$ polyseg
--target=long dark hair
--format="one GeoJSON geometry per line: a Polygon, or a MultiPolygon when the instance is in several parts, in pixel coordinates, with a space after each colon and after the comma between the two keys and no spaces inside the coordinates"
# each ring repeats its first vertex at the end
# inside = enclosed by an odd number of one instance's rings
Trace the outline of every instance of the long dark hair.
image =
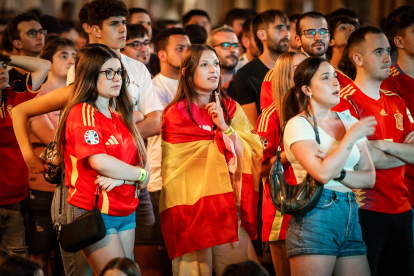
{"type": "MultiPolygon", "coordinates": [[[[75,66],[75,74],[74,89],[72,94],[66,107],[62,112],[57,132],[57,140],[58,156],[59,160],[63,160],[63,150],[65,143],[65,136],[66,120],[72,107],[80,103],[88,103],[96,108],[96,103],[98,96],[97,81],[103,64],[111,58],[115,58],[120,61],[122,69],[124,69],[121,61],[114,51],[102,44],[94,44],[82,49],[76,59],[75,66]]],[[[144,143],[133,121],[133,106],[131,98],[126,88],[127,76],[122,78],[122,83],[120,93],[116,98],[111,98],[109,103],[111,107],[116,106],[116,110],[121,114],[123,122],[130,132],[134,140],[138,150],[139,162],[140,166],[144,167],[146,163],[147,159],[144,143]]]]}
{"type": "Polygon", "coordinates": [[[304,111],[310,117],[309,106],[309,97],[304,94],[302,90],[301,91],[302,86],[309,86],[312,79],[318,69],[323,62],[330,62],[325,59],[318,57],[310,57],[299,64],[295,71],[294,78],[294,82],[295,86],[291,88],[284,98],[283,105],[283,121],[285,125],[291,118],[304,111]]]}
{"type": "MultiPolygon", "coordinates": [[[[198,93],[195,90],[196,86],[194,82],[194,75],[197,68],[202,55],[203,51],[212,51],[218,57],[216,51],[211,47],[207,45],[195,44],[189,47],[184,54],[181,64],[179,82],[176,96],[172,101],[167,107],[171,106],[185,99],[187,102],[187,109],[189,113],[190,117],[194,123],[198,125],[193,116],[191,112],[190,106],[192,102],[197,102],[199,97],[198,93]],[[185,68],[185,72],[184,75],[182,74],[183,68],[185,68]]],[[[220,104],[224,111],[226,115],[225,121],[229,126],[231,123],[231,119],[227,108],[224,103],[222,99],[223,96],[220,90],[221,84],[222,83],[221,74],[220,74],[217,88],[213,91],[210,100],[210,102],[216,101],[215,100],[214,92],[219,92],[219,98],[220,104]]]]}

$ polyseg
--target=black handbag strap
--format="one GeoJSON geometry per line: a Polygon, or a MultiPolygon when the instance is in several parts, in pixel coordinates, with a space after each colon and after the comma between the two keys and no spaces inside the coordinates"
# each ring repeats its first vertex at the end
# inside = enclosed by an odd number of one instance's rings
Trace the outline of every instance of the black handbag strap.
{"type": "MultiPolygon", "coordinates": [[[[305,117],[306,116],[298,115],[306,119],[311,125],[315,132],[316,140],[319,145],[320,145],[320,140],[319,133],[315,116],[313,116],[313,120],[314,124],[313,126],[312,123],[305,117]]],[[[282,132],[280,138],[277,151],[277,155],[276,162],[281,160],[280,159],[281,151],[282,151],[281,146],[283,139],[286,123],[285,123],[282,128],[282,132]]]]}

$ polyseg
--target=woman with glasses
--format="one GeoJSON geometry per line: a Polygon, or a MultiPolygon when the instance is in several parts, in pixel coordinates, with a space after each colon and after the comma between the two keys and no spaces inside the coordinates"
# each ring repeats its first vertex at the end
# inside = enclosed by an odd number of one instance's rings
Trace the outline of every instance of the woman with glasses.
{"type": "Polygon", "coordinates": [[[163,186],[160,199],[160,218],[162,231],[168,252],[173,264],[173,275],[178,276],[195,275],[211,276],[214,268],[217,275],[221,275],[227,265],[257,259],[250,240],[256,238],[257,230],[257,220],[256,216],[260,167],[262,152],[259,140],[242,109],[235,101],[222,98],[218,92],[221,84],[220,63],[216,51],[208,45],[191,45],[184,54],[181,65],[179,83],[176,97],[165,109],[163,114],[162,137],[162,170],[163,186]]]}
{"type": "Polygon", "coordinates": [[[125,257],[132,258],[135,232],[135,210],[137,206],[139,189],[145,187],[150,172],[145,169],[147,160],[144,144],[135,126],[133,119],[133,108],[131,100],[126,88],[127,79],[121,62],[116,53],[103,45],[86,49],[76,65],[76,76],[74,86],[74,91],[66,107],[62,112],[61,119],[57,132],[58,156],[60,160],[64,160],[66,177],[65,182],[68,192],[68,203],[76,207],[73,210],[75,218],[92,209],[95,204],[95,193],[99,193],[99,200],[98,207],[102,214],[106,229],[106,237],[100,241],[83,249],[82,252],[95,274],[98,275],[106,263],[110,260],[117,257],[125,257]]]}

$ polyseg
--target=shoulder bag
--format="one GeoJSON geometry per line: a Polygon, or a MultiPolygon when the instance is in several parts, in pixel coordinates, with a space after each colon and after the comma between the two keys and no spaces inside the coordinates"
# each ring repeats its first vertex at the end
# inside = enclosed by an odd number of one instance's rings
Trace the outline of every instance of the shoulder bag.
{"type": "MultiPolygon", "coordinates": [[[[269,188],[272,204],[280,211],[282,215],[286,214],[296,216],[303,216],[314,208],[315,208],[320,199],[324,186],[313,178],[309,173],[307,175],[302,182],[296,185],[290,185],[286,182],[280,156],[281,154],[281,144],[283,139],[284,129],[282,133],[278,148],[276,161],[271,167],[269,179],[269,188]]],[[[313,117],[314,124],[313,128],[316,136],[316,140],[320,145],[320,140],[315,117],[313,117]]],[[[307,120],[311,125],[311,123],[307,120]]]]}

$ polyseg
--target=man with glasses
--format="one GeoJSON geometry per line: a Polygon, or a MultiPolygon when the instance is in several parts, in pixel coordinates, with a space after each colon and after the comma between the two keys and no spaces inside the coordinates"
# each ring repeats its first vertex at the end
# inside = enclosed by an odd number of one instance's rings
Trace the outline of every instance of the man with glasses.
{"type": "Polygon", "coordinates": [[[125,48],[121,49],[121,53],[133,59],[137,60],[141,62],[148,67],[150,60],[150,46],[151,42],[149,38],[148,30],[144,26],[140,24],[127,24],[127,36],[126,41],[125,48]]]}
{"type": "Polygon", "coordinates": [[[239,49],[240,45],[237,37],[234,31],[231,27],[225,26],[213,30],[207,40],[207,44],[215,49],[218,55],[221,67],[222,88],[224,89],[227,94],[231,97],[232,95],[233,78],[236,73],[236,67],[238,63],[239,53],[239,49]]]}
{"type": "MultiPolygon", "coordinates": [[[[295,38],[302,51],[306,53],[309,57],[318,56],[326,59],[326,54],[330,41],[330,34],[329,27],[327,21],[324,16],[320,13],[316,12],[309,12],[302,15],[298,20],[296,24],[296,34],[295,38]]],[[[340,85],[341,89],[348,85],[352,80],[342,72],[334,66],[340,85]]]]}
{"type": "MultiPolygon", "coordinates": [[[[19,52],[20,56],[38,57],[45,43],[45,38],[47,31],[43,29],[38,19],[34,14],[28,13],[22,13],[13,18],[9,26],[9,36],[14,48],[16,48],[19,52]]],[[[19,80],[25,82],[24,78],[25,70],[18,68],[14,68],[9,71],[9,85],[12,85],[15,80],[19,80]]]]}

